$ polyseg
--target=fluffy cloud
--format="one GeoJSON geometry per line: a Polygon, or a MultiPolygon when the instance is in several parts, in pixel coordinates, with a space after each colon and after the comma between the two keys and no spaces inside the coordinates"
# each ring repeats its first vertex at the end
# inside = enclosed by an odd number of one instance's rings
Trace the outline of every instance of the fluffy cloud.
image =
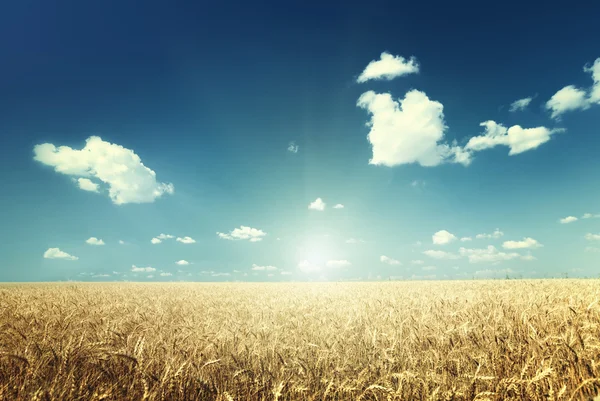
{"type": "Polygon", "coordinates": [[[558,221],[562,224],[566,224],[574,222],[578,220],[578,218],[573,216],[568,216],[564,218],[562,218],[558,221]]]}
{"type": "Polygon", "coordinates": [[[369,80],[390,80],[405,75],[419,72],[419,66],[417,61],[413,56],[408,60],[401,56],[395,56],[387,52],[382,52],[379,60],[372,60],[366,67],[357,79],[357,83],[363,83],[369,80]]]}
{"type": "Polygon", "coordinates": [[[175,240],[178,242],[180,242],[184,244],[192,244],[196,242],[194,239],[188,236],[184,236],[186,237],[179,237],[175,240]]]}
{"type": "Polygon", "coordinates": [[[401,262],[392,258],[391,258],[384,255],[380,256],[380,262],[385,263],[391,265],[401,265],[401,262]]]}
{"type": "Polygon", "coordinates": [[[526,97],[528,98],[524,98],[514,101],[510,106],[509,111],[512,112],[520,111],[525,110],[532,100],[532,97],[526,97]]]}
{"type": "Polygon", "coordinates": [[[306,260],[302,260],[304,261],[299,262],[298,266],[299,270],[305,273],[309,273],[319,271],[321,267],[317,265],[310,262],[306,260]]]}
{"type": "Polygon", "coordinates": [[[461,256],[452,253],[439,250],[427,250],[422,253],[432,258],[437,259],[444,259],[448,260],[459,259],[460,257],[461,256]]]}
{"type": "Polygon", "coordinates": [[[476,235],[476,239],[497,239],[503,236],[505,234],[497,228],[492,234],[482,233],[484,234],[478,234],[476,235]]]}
{"type": "Polygon", "coordinates": [[[584,71],[592,74],[593,83],[594,82],[589,94],[589,101],[592,103],[600,104],[600,58],[597,58],[593,64],[593,65],[584,67],[584,71]]]}
{"type": "Polygon", "coordinates": [[[538,241],[530,237],[526,237],[521,241],[505,241],[503,244],[503,248],[508,249],[533,249],[543,247],[538,241]]]}
{"type": "Polygon", "coordinates": [[[322,211],[325,209],[326,205],[326,204],[321,198],[317,198],[315,201],[310,203],[308,207],[308,209],[313,210],[322,211]]]}
{"type": "Polygon", "coordinates": [[[349,261],[345,260],[331,260],[326,263],[327,268],[328,267],[333,268],[340,268],[350,266],[351,264],[349,261]]]}
{"type": "Polygon", "coordinates": [[[50,248],[45,251],[45,252],[43,256],[44,258],[49,259],[57,259],[74,260],[78,260],[78,257],[69,254],[63,251],[62,251],[58,248],[50,248]]]}
{"type": "Polygon", "coordinates": [[[461,247],[459,250],[460,255],[467,257],[470,263],[489,262],[493,263],[518,258],[522,255],[515,253],[506,253],[498,251],[494,246],[490,245],[484,249],[469,249],[461,247]]]}
{"type": "Polygon", "coordinates": [[[254,264],[253,263],[251,271],[252,270],[255,271],[272,271],[277,270],[277,267],[273,266],[268,266],[270,265],[265,266],[261,266],[254,264]]]}
{"type": "Polygon", "coordinates": [[[445,162],[453,162],[465,165],[470,164],[470,154],[455,144],[451,146],[443,142],[446,126],[444,121],[443,106],[440,102],[430,100],[425,93],[417,90],[410,90],[400,101],[395,101],[389,93],[380,94],[370,91],[363,93],[357,101],[357,106],[366,110],[372,115],[368,124],[370,131],[367,137],[372,147],[373,156],[368,164],[387,166],[391,167],[402,164],[417,163],[423,166],[435,166],[445,162]]]}
{"type": "MultiPolygon", "coordinates": [[[[108,193],[113,203],[117,204],[153,202],[157,198],[166,193],[171,195],[174,191],[173,184],[156,182],[156,173],[144,165],[141,161],[140,157],[131,150],[118,145],[107,142],[96,136],[87,138],[85,147],[79,150],[64,146],[57,147],[49,143],[39,144],[34,147],[34,160],[53,167],[58,173],[85,178],[94,178],[108,185],[108,193]]],[[[92,188],[89,182],[84,182],[82,189],[92,188]]],[[[83,183],[79,182],[80,189],[83,183]]]]}
{"type": "Polygon", "coordinates": [[[86,240],[86,243],[90,245],[94,245],[98,246],[105,245],[104,241],[95,237],[90,237],[90,238],[86,240]]]}
{"type": "Polygon", "coordinates": [[[222,276],[226,277],[227,276],[231,276],[231,274],[229,273],[214,273],[210,275],[213,277],[218,277],[222,276]]]}
{"type": "Polygon", "coordinates": [[[562,114],[568,111],[571,111],[579,109],[586,109],[590,107],[590,105],[586,95],[586,91],[578,88],[572,85],[569,85],[556,92],[546,104],[546,108],[551,112],[551,118],[557,118],[562,114]]]}
{"type": "Polygon", "coordinates": [[[175,237],[173,235],[161,233],[155,238],[161,239],[159,240],[171,239],[175,237]]]}
{"type": "Polygon", "coordinates": [[[159,239],[155,237],[156,238],[152,238],[151,241],[152,244],[160,244],[162,241],[159,239]]]}
{"type": "Polygon", "coordinates": [[[217,234],[220,238],[228,240],[248,240],[251,242],[257,242],[262,240],[266,233],[261,230],[245,226],[240,226],[240,228],[236,228],[229,233],[228,234],[224,233],[217,232],[217,234]]]}
{"type": "Polygon", "coordinates": [[[166,272],[161,272],[160,275],[161,276],[163,277],[172,276],[172,273],[166,272]]]}
{"type": "Polygon", "coordinates": [[[600,241],[600,234],[596,234],[588,233],[585,235],[585,239],[591,241],[596,241],[596,240],[600,241]]]}
{"type": "Polygon", "coordinates": [[[180,260],[175,263],[178,265],[189,265],[190,263],[188,261],[184,260],[180,260]]]}
{"type": "Polygon", "coordinates": [[[596,214],[586,213],[582,216],[583,219],[596,218],[600,218],[600,214],[596,214]]]}
{"type": "Polygon", "coordinates": [[[551,135],[564,131],[564,129],[549,129],[545,127],[526,128],[525,129],[518,125],[514,125],[509,128],[490,120],[481,123],[480,126],[486,127],[483,134],[479,136],[472,137],[465,147],[466,150],[475,151],[479,151],[491,148],[500,145],[506,146],[510,148],[509,155],[516,155],[536,148],[550,140],[551,135]]]}
{"type": "Polygon", "coordinates": [[[79,188],[86,191],[94,192],[98,192],[99,185],[96,183],[87,178],[78,178],[77,181],[79,188]]]}
{"type": "Polygon", "coordinates": [[[293,141],[289,143],[287,150],[292,153],[297,153],[299,149],[299,146],[293,141]]]}
{"type": "Polygon", "coordinates": [[[344,207],[344,205],[342,204],[337,204],[332,208],[337,209],[343,209],[344,207]]]}
{"type": "Polygon", "coordinates": [[[464,237],[460,238],[460,241],[463,242],[472,241],[472,237],[464,237]]]}
{"type": "Polygon", "coordinates": [[[132,265],[131,271],[134,272],[152,272],[156,271],[156,269],[152,267],[138,267],[134,265],[132,265]]]}
{"type": "Polygon", "coordinates": [[[433,244],[440,245],[448,244],[449,243],[456,240],[458,238],[453,234],[451,233],[446,230],[441,230],[437,232],[432,236],[432,238],[433,244]]]}

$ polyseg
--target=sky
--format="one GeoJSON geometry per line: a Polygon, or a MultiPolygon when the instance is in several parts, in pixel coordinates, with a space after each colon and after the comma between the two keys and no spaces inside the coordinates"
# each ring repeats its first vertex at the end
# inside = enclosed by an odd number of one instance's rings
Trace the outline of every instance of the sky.
{"type": "Polygon", "coordinates": [[[597,29],[598,1],[578,8],[566,3],[543,7],[510,1],[484,5],[472,2],[406,3],[388,1],[360,2],[194,2],[176,5],[158,1],[48,2],[30,0],[3,4],[0,14],[0,178],[3,186],[0,198],[0,281],[270,281],[459,279],[521,277],[597,277],[600,273],[600,156],[600,52],[597,29]]]}

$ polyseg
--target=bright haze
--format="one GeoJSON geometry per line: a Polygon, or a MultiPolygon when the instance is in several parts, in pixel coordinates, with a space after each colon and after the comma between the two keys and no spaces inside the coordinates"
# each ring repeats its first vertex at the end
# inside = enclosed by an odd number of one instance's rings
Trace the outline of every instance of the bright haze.
{"type": "Polygon", "coordinates": [[[234,281],[445,279],[582,276],[596,275],[600,255],[600,53],[597,29],[600,2],[583,7],[526,5],[521,2],[486,3],[484,19],[479,8],[445,1],[433,7],[428,2],[193,2],[175,5],[168,2],[51,2],[36,0],[4,4],[0,17],[2,60],[0,67],[0,178],[3,186],[0,198],[0,281],[84,280],[89,281],[234,281]]]}

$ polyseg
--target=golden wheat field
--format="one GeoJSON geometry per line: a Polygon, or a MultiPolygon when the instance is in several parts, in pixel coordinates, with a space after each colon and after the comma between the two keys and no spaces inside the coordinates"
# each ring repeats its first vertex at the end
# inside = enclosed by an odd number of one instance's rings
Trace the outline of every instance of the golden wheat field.
{"type": "Polygon", "coordinates": [[[0,285],[0,399],[5,400],[575,400],[594,398],[600,388],[600,281],[594,280],[491,281],[342,283],[210,283],[103,284],[81,283],[0,285]]]}

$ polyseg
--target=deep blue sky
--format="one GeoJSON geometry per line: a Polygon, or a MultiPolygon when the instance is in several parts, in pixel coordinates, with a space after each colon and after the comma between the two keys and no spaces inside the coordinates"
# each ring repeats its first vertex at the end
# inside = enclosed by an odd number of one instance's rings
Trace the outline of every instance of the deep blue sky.
{"type": "Polygon", "coordinates": [[[585,234],[600,234],[600,218],[581,219],[584,213],[600,214],[598,175],[600,168],[600,105],[568,112],[554,120],[544,104],[566,84],[589,89],[594,81],[582,68],[600,57],[598,26],[600,3],[539,5],[516,2],[303,2],[190,2],[183,4],[149,1],[62,2],[22,1],[0,6],[0,177],[2,184],[0,203],[0,281],[91,279],[92,275],[111,274],[100,279],[148,280],[145,273],[132,276],[131,265],[154,267],[153,279],[219,280],[224,279],[272,280],[287,279],[406,277],[436,274],[436,278],[518,275],[528,276],[597,275],[600,242],[585,234]],[[443,104],[447,140],[456,139],[461,147],[484,130],[479,124],[490,119],[502,124],[567,129],[533,150],[510,157],[504,145],[476,153],[470,166],[449,163],[427,168],[414,163],[391,167],[368,165],[373,152],[367,139],[369,114],[355,105],[360,95],[369,90],[401,98],[412,88],[443,104]],[[134,151],[160,182],[173,183],[175,190],[147,203],[114,204],[107,194],[80,190],[71,178],[34,159],[34,145],[45,143],[82,149],[90,135],[134,151]],[[459,254],[459,248],[484,249],[491,244],[504,253],[503,242],[531,237],[545,246],[516,252],[534,255],[538,260],[511,259],[498,263],[469,263],[468,257],[441,261],[421,253],[433,249],[459,254]],[[382,52],[418,60],[420,73],[359,84],[355,81],[370,61],[377,60],[382,52]],[[432,244],[432,234],[446,229],[458,238],[492,232],[498,227],[505,236],[443,245],[432,244]],[[261,242],[230,241],[217,237],[216,232],[228,233],[241,225],[263,230],[267,234],[261,242]],[[161,233],[195,238],[193,245],[168,239],[157,245],[149,241],[161,233]],[[43,258],[47,248],[58,248],[80,259],[73,260],[43,258]],[[533,97],[526,110],[512,113],[507,110],[514,100],[533,97]],[[297,264],[305,259],[321,267],[317,273],[303,273],[297,264]],[[347,260],[352,264],[342,269],[326,269],[327,260],[347,260]],[[308,210],[308,204],[320,197],[328,204],[324,211],[308,210]],[[401,261],[402,266],[380,263],[381,254],[401,261]],[[272,271],[251,271],[252,264],[278,267],[272,271]],[[87,245],[88,237],[102,238],[104,246],[87,245]],[[572,215],[580,220],[562,225],[557,220],[572,215]],[[300,147],[296,154],[286,150],[292,140],[300,147]],[[348,238],[363,239],[364,243],[346,244],[348,238]],[[179,267],[173,262],[184,259],[192,264],[179,267]],[[217,277],[203,271],[232,274],[217,277]],[[412,265],[410,260],[424,260],[424,265],[412,265]],[[331,208],[341,202],[345,209],[331,208]]]}

